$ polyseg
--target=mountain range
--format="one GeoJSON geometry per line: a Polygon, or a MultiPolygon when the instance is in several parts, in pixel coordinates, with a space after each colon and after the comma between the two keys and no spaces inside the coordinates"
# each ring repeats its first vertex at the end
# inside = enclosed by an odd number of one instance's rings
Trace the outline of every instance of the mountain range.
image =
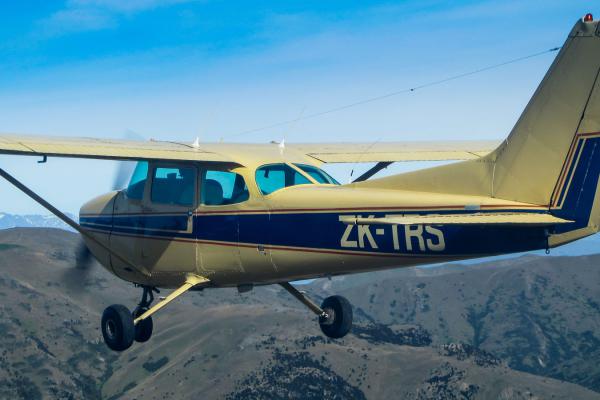
{"type": "Polygon", "coordinates": [[[241,294],[233,289],[211,289],[187,294],[155,315],[155,335],[145,344],[136,344],[123,354],[109,351],[102,341],[98,323],[103,309],[112,303],[122,303],[133,309],[141,294],[139,288],[120,280],[99,266],[86,273],[74,267],[79,236],[63,230],[38,228],[17,228],[0,230],[0,398],[149,399],[179,398],[186,399],[386,399],[600,399],[600,269],[600,256],[564,257],[528,256],[471,265],[451,264],[430,268],[412,268],[316,280],[302,287],[317,301],[331,294],[345,295],[354,305],[355,324],[351,333],[342,340],[328,340],[321,334],[314,316],[278,286],[256,287],[253,291],[241,294]]]}
{"type": "MultiPolygon", "coordinates": [[[[29,227],[52,228],[56,228],[72,231],[74,230],[61,220],[53,215],[40,215],[36,214],[22,215],[6,213],[0,212],[0,229],[5,229],[19,227],[29,227]]],[[[76,221],[78,220],[77,217],[71,214],[67,213],[68,216],[76,221]]]]}

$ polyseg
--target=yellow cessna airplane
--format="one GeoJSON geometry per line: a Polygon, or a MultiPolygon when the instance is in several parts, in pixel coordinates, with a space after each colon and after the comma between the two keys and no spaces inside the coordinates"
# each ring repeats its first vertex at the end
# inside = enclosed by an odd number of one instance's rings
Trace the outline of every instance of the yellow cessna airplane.
{"type": "Polygon", "coordinates": [[[279,284],[317,315],[324,335],[340,339],[351,329],[352,311],[349,301],[339,296],[328,297],[320,307],[291,285],[289,281],[541,249],[548,249],[597,233],[600,221],[600,196],[598,189],[600,170],[600,27],[589,14],[574,26],[559,54],[507,139],[500,143],[487,142],[344,144],[191,144],[155,141],[128,141],[0,135],[0,154],[7,154],[139,161],[127,188],[97,197],[83,206],[77,224],[1,168],[0,175],[80,232],[91,252],[108,271],[143,288],[142,300],[133,312],[121,305],[112,305],[103,312],[101,326],[106,345],[119,352],[129,348],[134,341],[147,342],[153,331],[152,315],[186,291],[220,287],[235,287],[244,292],[256,285],[279,284]],[[342,163],[377,162],[376,166],[351,184],[340,185],[319,167],[324,163],[342,163]],[[412,160],[466,160],[461,162],[378,179],[367,179],[392,162],[412,160]],[[176,288],[169,296],[153,305],[153,293],[159,288],[176,288]]]}

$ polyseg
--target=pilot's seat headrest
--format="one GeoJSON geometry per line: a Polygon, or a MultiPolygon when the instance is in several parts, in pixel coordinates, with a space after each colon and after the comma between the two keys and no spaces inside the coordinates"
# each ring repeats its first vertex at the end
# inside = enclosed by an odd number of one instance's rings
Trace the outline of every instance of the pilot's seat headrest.
{"type": "Polygon", "coordinates": [[[206,179],[204,182],[204,196],[203,203],[206,205],[221,205],[223,202],[223,189],[221,184],[217,181],[213,179],[206,179]]]}

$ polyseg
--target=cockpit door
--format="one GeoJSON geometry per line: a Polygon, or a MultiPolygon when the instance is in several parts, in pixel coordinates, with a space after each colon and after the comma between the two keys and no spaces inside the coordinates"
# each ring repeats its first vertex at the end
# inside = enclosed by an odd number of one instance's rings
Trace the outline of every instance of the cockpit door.
{"type": "Polygon", "coordinates": [[[226,165],[215,165],[207,164],[201,169],[200,188],[200,199],[197,211],[196,228],[198,243],[197,249],[200,273],[218,281],[229,280],[238,280],[243,271],[240,258],[239,243],[239,207],[248,201],[249,193],[243,176],[235,172],[236,169],[226,165]]]}
{"type": "MultiPolygon", "coordinates": [[[[115,198],[113,213],[113,224],[110,237],[110,245],[114,252],[130,262],[137,265],[140,261],[142,244],[143,224],[143,209],[142,202],[147,190],[148,170],[148,162],[143,161],[138,163],[131,178],[128,188],[119,192],[115,198]]],[[[137,273],[117,257],[111,256],[111,263],[114,273],[123,279],[135,281],[137,273]]]]}
{"type": "Polygon", "coordinates": [[[141,252],[141,262],[144,267],[156,274],[178,272],[196,272],[197,265],[196,248],[196,242],[194,232],[194,212],[198,199],[198,168],[193,164],[154,163],[150,165],[150,186],[142,203],[143,219],[143,238],[141,252]]]}

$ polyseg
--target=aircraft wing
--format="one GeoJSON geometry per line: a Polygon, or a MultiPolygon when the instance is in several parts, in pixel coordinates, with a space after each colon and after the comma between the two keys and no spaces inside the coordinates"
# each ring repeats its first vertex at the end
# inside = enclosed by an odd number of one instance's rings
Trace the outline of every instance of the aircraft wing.
{"type": "Polygon", "coordinates": [[[325,163],[387,162],[408,161],[432,161],[477,159],[489,153],[499,145],[501,141],[418,141],[410,142],[405,142],[339,143],[310,143],[286,144],[286,146],[325,163]]]}
{"type": "Polygon", "coordinates": [[[549,214],[541,213],[476,213],[474,214],[453,214],[431,215],[413,215],[395,216],[375,218],[353,217],[355,216],[341,217],[341,221],[348,224],[373,225],[421,225],[476,224],[520,225],[539,226],[568,223],[572,223],[573,221],[563,219],[555,217],[549,214]]]}
{"type": "MultiPolygon", "coordinates": [[[[5,154],[122,160],[150,160],[154,159],[169,160],[236,162],[244,152],[253,152],[261,150],[280,155],[278,147],[271,144],[258,145],[227,143],[202,143],[196,146],[189,144],[165,141],[141,141],[76,137],[56,137],[0,134],[0,154],[5,154]],[[229,154],[237,154],[234,160],[229,154]]],[[[308,156],[319,162],[328,163],[392,162],[401,161],[429,161],[477,159],[487,154],[497,147],[500,142],[494,141],[463,141],[431,142],[325,143],[298,143],[284,145],[296,153],[308,156]]]]}
{"type": "Polygon", "coordinates": [[[8,154],[42,156],[124,160],[150,160],[154,159],[169,160],[214,161],[228,162],[233,160],[216,152],[181,143],[158,141],[139,141],[108,139],[62,137],[53,137],[18,135],[2,135],[0,137],[0,154],[8,154]]]}

